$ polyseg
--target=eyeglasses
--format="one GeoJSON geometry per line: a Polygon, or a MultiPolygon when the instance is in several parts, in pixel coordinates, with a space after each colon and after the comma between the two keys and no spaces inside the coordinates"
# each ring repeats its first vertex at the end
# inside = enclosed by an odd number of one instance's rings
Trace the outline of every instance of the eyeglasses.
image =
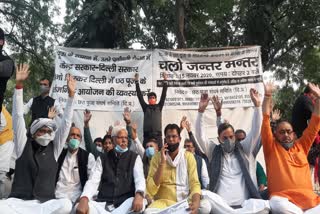
{"type": "Polygon", "coordinates": [[[175,139],[179,137],[178,135],[168,135],[164,137],[168,140],[172,138],[175,139]]]}
{"type": "Polygon", "coordinates": [[[126,140],[128,140],[128,137],[124,136],[116,136],[117,139],[126,140]]]}

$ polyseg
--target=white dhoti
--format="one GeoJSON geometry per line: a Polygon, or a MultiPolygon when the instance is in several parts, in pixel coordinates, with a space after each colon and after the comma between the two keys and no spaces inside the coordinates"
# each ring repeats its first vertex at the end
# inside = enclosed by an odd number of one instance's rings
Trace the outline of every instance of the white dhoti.
{"type": "Polygon", "coordinates": [[[218,214],[227,214],[225,213],[232,214],[268,214],[270,210],[270,208],[269,201],[260,199],[250,199],[246,200],[241,204],[241,208],[237,209],[235,209],[228,205],[228,204],[225,199],[222,198],[222,197],[215,193],[209,191],[203,190],[202,189],[202,194],[204,199],[206,199],[210,202],[211,208],[211,213],[218,214]]]}
{"type": "Polygon", "coordinates": [[[291,202],[286,198],[277,196],[273,196],[270,200],[270,204],[271,210],[273,214],[319,214],[320,212],[320,205],[317,206],[313,208],[303,211],[302,209],[291,202]]]}
{"type": "Polygon", "coordinates": [[[9,198],[5,200],[0,200],[0,211],[1,213],[10,214],[68,214],[71,212],[72,208],[72,202],[68,199],[53,199],[43,203],[41,203],[37,200],[24,200],[16,198],[9,198]]]}
{"type": "MultiPolygon", "coordinates": [[[[89,214],[124,214],[133,212],[132,209],[132,205],[134,198],[135,197],[130,197],[121,204],[121,205],[110,212],[105,209],[106,203],[107,202],[103,202],[89,201],[88,206],[89,204],[89,214]]],[[[144,198],[143,203],[143,209],[141,210],[141,214],[143,212],[147,203],[147,202],[144,198]]],[[[77,203],[73,211],[74,214],[78,205],[77,203]]]]}
{"type": "Polygon", "coordinates": [[[12,141],[9,141],[3,144],[0,144],[0,199],[4,198],[9,194],[6,191],[5,184],[6,186],[7,180],[6,174],[9,170],[10,166],[10,162],[14,147],[14,145],[12,141]]]}
{"type": "MultiPolygon", "coordinates": [[[[188,214],[190,213],[189,206],[187,199],[184,200],[179,202],[168,207],[163,209],[157,208],[147,208],[144,213],[145,214],[188,214]]],[[[203,198],[200,202],[200,206],[198,212],[198,213],[205,214],[209,214],[211,210],[211,206],[208,200],[204,199],[203,198]]]]}

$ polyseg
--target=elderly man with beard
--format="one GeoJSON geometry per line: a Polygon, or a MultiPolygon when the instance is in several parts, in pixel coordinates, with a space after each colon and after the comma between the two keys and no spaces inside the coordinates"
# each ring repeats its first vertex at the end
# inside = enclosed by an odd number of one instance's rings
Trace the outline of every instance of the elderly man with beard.
{"type": "Polygon", "coordinates": [[[62,123],[58,130],[55,122],[51,119],[44,118],[40,118],[34,121],[30,128],[31,137],[27,137],[27,132],[23,115],[23,83],[27,78],[29,73],[29,69],[28,65],[21,65],[18,69],[16,75],[16,87],[13,100],[13,122],[15,150],[17,156],[15,174],[11,193],[8,199],[0,201],[0,209],[2,213],[46,214],[51,213],[59,214],[70,213],[72,206],[71,201],[67,199],[55,199],[55,179],[58,165],[57,160],[65,144],[70,129],[73,112],[73,106],[75,91],[75,81],[70,75],[67,79],[67,83],[69,98],[67,102],[66,108],[62,123]]]}
{"type": "Polygon", "coordinates": [[[310,177],[310,170],[307,158],[308,153],[317,134],[320,129],[320,87],[309,82],[308,86],[315,97],[315,103],[310,122],[300,138],[296,139],[292,126],[288,121],[278,121],[273,134],[270,125],[270,118],[272,95],[274,88],[273,83],[265,83],[265,94],[263,104],[263,122],[261,128],[261,135],[267,171],[268,186],[270,197],[270,204],[272,213],[316,214],[320,213],[320,196],[314,193],[312,189],[312,185],[310,177]]]}
{"type": "Polygon", "coordinates": [[[256,157],[259,150],[255,148],[259,146],[260,126],[262,121],[261,106],[261,101],[258,92],[254,89],[250,89],[250,96],[254,106],[254,114],[252,120],[252,125],[251,130],[247,137],[242,141],[236,142],[234,127],[228,123],[223,123],[218,126],[218,139],[220,144],[218,145],[211,141],[208,141],[203,129],[203,114],[210,100],[207,94],[201,95],[196,124],[196,136],[201,147],[210,160],[209,169],[209,179],[210,177],[209,191],[202,191],[202,195],[210,201],[212,209],[210,213],[221,213],[238,214],[248,213],[252,214],[257,213],[269,213],[269,202],[262,200],[257,188],[256,169],[256,157]]]}
{"type": "Polygon", "coordinates": [[[112,129],[112,137],[113,141],[116,146],[113,150],[102,154],[97,160],[91,176],[85,186],[76,209],[76,214],[95,214],[97,213],[101,214],[105,213],[120,214],[135,212],[142,212],[144,208],[145,179],[144,177],[142,161],[139,155],[129,150],[128,149],[128,134],[125,127],[117,126],[112,129]],[[93,201],[93,197],[96,193],[98,189],[99,191],[97,198],[93,201]]]}

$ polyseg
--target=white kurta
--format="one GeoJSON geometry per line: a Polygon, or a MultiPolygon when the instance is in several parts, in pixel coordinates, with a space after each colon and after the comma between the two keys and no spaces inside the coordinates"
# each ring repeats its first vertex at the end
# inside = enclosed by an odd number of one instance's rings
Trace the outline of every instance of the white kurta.
{"type": "MultiPolygon", "coordinates": [[[[76,153],[71,153],[68,151],[60,170],[59,177],[56,187],[56,193],[55,191],[56,198],[66,198],[70,199],[73,203],[78,199],[82,192],[82,186],[80,181],[79,170],[77,155],[78,151],[74,152],[76,153]]],[[[90,152],[88,158],[87,170],[88,178],[90,177],[90,173],[95,164],[95,159],[94,157],[90,152]]]]}

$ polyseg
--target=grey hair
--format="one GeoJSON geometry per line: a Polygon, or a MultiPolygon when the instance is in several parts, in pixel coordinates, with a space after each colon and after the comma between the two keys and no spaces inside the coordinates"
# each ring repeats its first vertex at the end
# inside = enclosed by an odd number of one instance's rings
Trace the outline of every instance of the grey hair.
{"type": "Polygon", "coordinates": [[[126,127],[122,126],[116,126],[114,127],[113,127],[111,135],[111,137],[116,137],[120,131],[124,130],[128,135],[127,129],[126,131],[126,127]]]}

